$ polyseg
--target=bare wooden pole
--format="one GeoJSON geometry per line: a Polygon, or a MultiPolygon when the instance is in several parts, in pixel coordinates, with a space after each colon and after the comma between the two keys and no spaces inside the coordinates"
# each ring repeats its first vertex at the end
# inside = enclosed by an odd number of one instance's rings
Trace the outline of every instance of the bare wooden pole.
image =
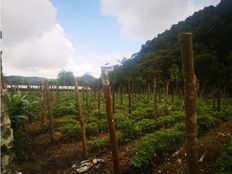
{"type": "Polygon", "coordinates": [[[185,109],[185,113],[186,135],[186,144],[185,146],[187,155],[188,165],[188,172],[191,174],[199,174],[200,172],[198,161],[197,140],[197,125],[196,104],[196,85],[194,69],[193,50],[192,37],[192,33],[181,33],[178,37],[180,45],[181,51],[182,61],[184,80],[184,93],[185,109]]]}
{"type": "Polygon", "coordinates": [[[132,111],[131,104],[131,83],[129,80],[128,85],[128,111],[130,115],[132,111]]]}
{"type": "Polygon", "coordinates": [[[105,96],[106,102],[106,109],[108,122],[110,137],[111,146],[113,162],[114,173],[116,174],[120,174],[121,172],[120,163],[118,155],[118,146],[116,132],[115,127],[115,123],[112,110],[112,98],[111,94],[109,76],[108,71],[108,67],[102,67],[102,82],[105,96]]]}
{"type": "Polygon", "coordinates": [[[101,86],[100,81],[99,79],[98,92],[98,110],[100,110],[101,106],[101,86]]]}
{"type": "Polygon", "coordinates": [[[59,108],[60,102],[60,96],[59,89],[59,85],[57,85],[56,88],[56,104],[57,108],[59,108]]]}
{"type": "Polygon", "coordinates": [[[79,117],[79,121],[81,126],[82,132],[82,147],[83,151],[82,154],[83,158],[87,158],[87,152],[86,137],[85,122],[82,112],[82,109],[80,99],[80,95],[78,85],[78,83],[76,79],[74,79],[75,88],[76,102],[77,102],[76,109],[78,111],[79,117]]]}
{"type": "Polygon", "coordinates": [[[150,95],[151,91],[150,87],[151,89],[150,85],[150,81],[148,79],[147,84],[147,101],[148,105],[150,102],[150,97],[151,93],[150,95]]]}
{"type": "Polygon", "coordinates": [[[154,97],[154,117],[156,120],[158,116],[157,101],[157,81],[155,76],[154,81],[153,91],[154,97]]]}
{"type": "Polygon", "coordinates": [[[167,114],[169,112],[168,105],[168,88],[169,90],[168,86],[169,88],[169,84],[168,80],[165,80],[164,83],[164,97],[165,101],[164,112],[167,114]]]}
{"type": "Polygon", "coordinates": [[[42,92],[43,103],[43,107],[42,111],[43,109],[42,122],[42,127],[46,128],[47,126],[48,115],[47,102],[46,95],[46,91],[45,80],[43,83],[42,92]]]}
{"type": "Polygon", "coordinates": [[[54,142],[54,124],[52,111],[51,104],[51,96],[49,94],[49,89],[48,82],[49,81],[45,80],[45,91],[46,99],[47,111],[49,119],[50,136],[52,142],[53,140],[54,142]]]}
{"type": "Polygon", "coordinates": [[[113,115],[115,112],[115,86],[113,84],[112,91],[112,105],[113,115]]]}

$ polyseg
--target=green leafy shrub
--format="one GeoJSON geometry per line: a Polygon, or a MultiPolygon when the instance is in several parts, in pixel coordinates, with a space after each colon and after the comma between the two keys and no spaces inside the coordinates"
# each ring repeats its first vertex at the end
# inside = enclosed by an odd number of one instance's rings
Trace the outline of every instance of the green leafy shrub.
{"type": "Polygon", "coordinates": [[[78,123],[78,122],[75,115],[65,115],[67,116],[58,117],[54,119],[54,123],[58,126],[63,125],[68,123],[69,124],[74,124],[78,123]]]}
{"type": "Polygon", "coordinates": [[[79,123],[78,122],[74,123],[76,124],[68,123],[56,129],[59,131],[64,134],[68,135],[81,136],[81,127],[79,123]]]}
{"type": "Polygon", "coordinates": [[[129,115],[130,118],[136,121],[138,121],[143,119],[145,114],[144,111],[136,110],[135,109],[132,113],[132,114],[129,115]]]}
{"type": "Polygon", "coordinates": [[[59,117],[54,119],[55,126],[57,127],[56,129],[65,135],[71,136],[75,136],[80,137],[81,135],[81,127],[79,121],[77,120],[75,115],[66,115],[68,116],[59,117]]]}
{"type": "Polygon", "coordinates": [[[224,151],[221,157],[217,159],[216,165],[217,167],[217,169],[215,173],[220,174],[230,174],[232,170],[232,137],[230,137],[229,141],[224,147],[224,151]]]}
{"type": "Polygon", "coordinates": [[[150,165],[153,158],[158,155],[159,157],[164,155],[169,152],[174,150],[182,141],[184,136],[184,132],[179,130],[181,128],[177,127],[175,127],[171,129],[162,129],[154,133],[146,135],[142,140],[141,144],[136,145],[132,152],[133,155],[129,165],[130,167],[133,171],[137,171],[138,173],[149,165],[150,165]]]}
{"type": "Polygon", "coordinates": [[[97,118],[98,119],[106,119],[107,115],[106,117],[106,112],[105,112],[101,110],[97,110],[93,112],[93,116],[97,118]]]}
{"type": "Polygon", "coordinates": [[[102,132],[106,132],[108,129],[108,124],[106,119],[102,119],[97,121],[96,122],[98,126],[99,131],[102,132]]]}
{"type": "Polygon", "coordinates": [[[75,104],[73,103],[63,103],[58,109],[54,110],[53,109],[54,115],[60,115],[58,116],[63,115],[75,115],[77,112],[75,106],[75,104]]]}
{"type": "Polygon", "coordinates": [[[227,107],[226,109],[220,112],[213,112],[213,116],[221,120],[226,121],[231,120],[232,118],[232,107],[227,107]]]}
{"type": "Polygon", "coordinates": [[[152,108],[149,108],[145,110],[144,114],[144,118],[148,118],[149,119],[154,118],[154,112],[152,108]]]}
{"type": "Polygon", "coordinates": [[[208,131],[212,128],[215,127],[217,120],[217,119],[209,115],[206,115],[202,116],[198,116],[198,122],[197,126],[198,124],[198,129],[199,133],[202,133],[208,131]]]}
{"type": "Polygon", "coordinates": [[[151,119],[143,119],[141,120],[135,124],[135,127],[139,127],[137,128],[142,131],[144,133],[148,133],[156,129],[156,121],[151,119]]]}
{"type": "Polygon", "coordinates": [[[107,147],[109,144],[109,139],[107,138],[100,138],[102,139],[97,138],[93,140],[88,142],[90,152],[98,154],[102,153],[106,151],[107,147]]]}
{"type": "Polygon", "coordinates": [[[98,126],[96,122],[90,122],[92,123],[88,123],[86,126],[86,134],[88,135],[92,135],[90,136],[98,134],[99,132],[98,126]]]}
{"type": "Polygon", "coordinates": [[[37,111],[38,113],[39,108],[36,108],[36,104],[37,106],[38,104],[37,98],[34,98],[34,100],[29,100],[28,93],[24,94],[19,91],[17,93],[11,96],[8,93],[7,96],[8,101],[7,106],[7,111],[11,120],[12,127],[15,131],[16,130],[26,122],[29,118],[31,119],[36,116],[37,111]]]}
{"type": "Polygon", "coordinates": [[[128,117],[123,115],[124,114],[115,114],[116,124],[116,128],[120,130],[124,139],[132,139],[138,136],[139,132],[139,130],[134,125],[134,121],[128,117]]]}

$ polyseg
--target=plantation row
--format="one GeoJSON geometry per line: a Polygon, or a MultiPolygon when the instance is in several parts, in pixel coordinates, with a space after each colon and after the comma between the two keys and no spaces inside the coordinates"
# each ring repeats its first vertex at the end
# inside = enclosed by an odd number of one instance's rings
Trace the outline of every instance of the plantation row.
{"type": "MultiPolygon", "coordinates": [[[[139,94],[132,104],[132,112],[128,114],[128,99],[126,95],[123,95],[123,101],[121,105],[121,97],[115,97],[115,112],[114,116],[116,125],[119,146],[123,146],[134,142],[133,140],[137,140],[136,144],[132,145],[133,149],[129,149],[130,159],[128,163],[128,171],[139,172],[145,167],[149,170],[150,164],[156,162],[151,159],[159,159],[168,155],[183,143],[184,137],[184,125],[182,124],[184,116],[183,111],[183,103],[182,98],[177,96],[172,100],[170,96],[167,101],[168,105],[168,113],[165,113],[165,99],[158,100],[158,109],[159,115],[157,119],[154,119],[153,104],[153,99],[148,104],[145,94],[139,94]]],[[[83,114],[86,124],[86,131],[88,152],[100,156],[106,154],[110,149],[110,139],[108,135],[108,126],[106,117],[106,113],[104,109],[104,98],[100,95],[101,109],[97,109],[98,100],[93,97],[89,98],[87,103],[82,91],[81,96],[81,102],[83,110],[83,114]]],[[[61,92],[59,98],[61,99],[57,105],[57,95],[51,93],[52,107],[52,112],[54,116],[54,127],[56,132],[62,133],[62,137],[59,141],[69,142],[81,140],[81,126],[79,121],[78,113],[75,108],[75,98],[72,92],[61,92]]],[[[35,91],[29,94],[22,92],[18,92],[13,95],[9,94],[10,101],[8,107],[9,112],[11,117],[18,113],[18,116],[12,117],[12,120],[17,117],[13,123],[17,133],[16,143],[22,143],[22,140],[19,140],[19,132],[24,132],[23,128],[25,123],[32,122],[38,120],[43,121],[43,107],[44,104],[40,93],[35,91]],[[18,108],[16,112],[14,108],[18,108]]],[[[209,99],[206,101],[199,99],[197,103],[198,125],[198,132],[201,134],[213,128],[216,124],[218,120],[226,121],[231,119],[232,108],[229,104],[231,101],[222,100],[221,112],[217,112],[213,105],[213,100],[209,99]]],[[[21,156],[25,155],[24,148],[25,144],[20,144],[17,148],[23,147],[17,151],[17,156],[21,154],[21,156]]],[[[46,127],[41,124],[43,130],[48,128],[46,127]]]]}

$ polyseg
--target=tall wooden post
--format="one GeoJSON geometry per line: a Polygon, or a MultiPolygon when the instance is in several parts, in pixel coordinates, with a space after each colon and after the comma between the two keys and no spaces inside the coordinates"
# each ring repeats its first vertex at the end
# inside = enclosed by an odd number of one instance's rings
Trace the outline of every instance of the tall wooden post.
{"type": "Polygon", "coordinates": [[[154,95],[154,117],[156,120],[158,116],[157,105],[157,81],[155,76],[154,81],[153,93],[154,95]]]}
{"type": "Polygon", "coordinates": [[[120,106],[124,105],[123,104],[123,85],[121,85],[120,88],[120,106]]]}
{"type": "Polygon", "coordinates": [[[44,80],[42,87],[43,85],[42,89],[41,93],[42,92],[43,104],[43,108],[42,111],[43,109],[42,122],[42,127],[47,128],[48,112],[47,105],[46,90],[45,82],[44,80]]]}
{"type": "Polygon", "coordinates": [[[129,80],[128,85],[128,111],[130,115],[132,111],[131,104],[131,83],[129,80]]]}
{"type": "Polygon", "coordinates": [[[98,110],[100,110],[101,106],[101,86],[100,81],[99,79],[98,92],[98,110]]]}
{"type": "Polygon", "coordinates": [[[115,122],[113,117],[112,106],[112,100],[110,86],[109,76],[108,71],[108,67],[102,67],[102,82],[105,96],[106,102],[106,109],[108,122],[110,137],[111,146],[113,162],[114,173],[116,174],[120,174],[121,172],[119,159],[118,154],[118,146],[116,133],[115,126],[115,122]]]}
{"type": "Polygon", "coordinates": [[[112,105],[113,115],[115,112],[115,86],[113,84],[112,89],[112,105]]]}
{"type": "Polygon", "coordinates": [[[217,111],[220,112],[220,110],[221,106],[220,108],[221,102],[220,89],[218,86],[217,93],[217,111]]]}
{"type": "Polygon", "coordinates": [[[75,88],[76,102],[77,102],[76,109],[78,111],[79,117],[79,121],[81,126],[82,132],[82,140],[83,158],[87,158],[87,153],[86,138],[85,122],[85,121],[83,117],[81,104],[80,99],[80,95],[78,85],[78,83],[76,79],[74,79],[75,88]]]}
{"type": "Polygon", "coordinates": [[[148,105],[150,102],[150,97],[151,93],[150,95],[151,91],[150,87],[151,89],[150,85],[150,81],[148,79],[147,84],[147,101],[148,105]]]}
{"type": "Polygon", "coordinates": [[[165,80],[164,83],[164,101],[165,99],[164,103],[165,101],[164,112],[167,114],[169,112],[168,105],[168,94],[169,84],[168,80],[165,80]]]}
{"type": "Polygon", "coordinates": [[[59,89],[59,85],[57,85],[56,88],[56,107],[59,108],[60,102],[60,96],[59,89]]]}
{"type": "Polygon", "coordinates": [[[48,82],[49,81],[45,80],[45,91],[46,99],[47,111],[49,119],[50,136],[52,142],[53,140],[54,142],[54,124],[52,111],[51,104],[51,97],[49,93],[49,89],[48,82]]]}
{"type": "Polygon", "coordinates": [[[193,50],[192,37],[192,33],[181,33],[178,37],[180,45],[181,51],[182,61],[184,80],[184,91],[185,113],[186,135],[186,147],[185,145],[187,155],[188,165],[188,172],[191,174],[199,174],[200,172],[198,161],[197,140],[197,125],[196,104],[196,82],[194,76],[195,76],[194,69],[193,50]]]}

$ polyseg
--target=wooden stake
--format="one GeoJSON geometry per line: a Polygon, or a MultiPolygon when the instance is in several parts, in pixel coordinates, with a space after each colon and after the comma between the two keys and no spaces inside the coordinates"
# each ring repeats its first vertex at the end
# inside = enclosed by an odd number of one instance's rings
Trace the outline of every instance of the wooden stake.
{"type": "Polygon", "coordinates": [[[80,99],[80,95],[78,85],[78,83],[76,79],[74,79],[75,88],[76,102],[77,102],[76,109],[78,111],[79,115],[79,121],[81,126],[82,132],[82,143],[83,155],[82,153],[83,158],[87,158],[87,153],[86,138],[85,122],[85,121],[83,117],[81,104],[80,99]]]}
{"type": "Polygon", "coordinates": [[[116,133],[115,126],[115,122],[113,117],[112,106],[112,100],[110,86],[109,76],[108,71],[108,67],[102,67],[102,82],[105,96],[106,102],[106,109],[108,122],[110,137],[111,146],[113,162],[114,173],[116,174],[120,174],[121,172],[119,159],[118,154],[118,146],[116,133]]]}
{"type": "Polygon", "coordinates": [[[157,105],[157,81],[155,77],[154,79],[154,86],[153,90],[154,96],[154,117],[156,120],[158,116],[157,105]]]}
{"type": "Polygon", "coordinates": [[[100,110],[101,104],[101,87],[100,82],[99,80],[98,93],[98,110],[100,110]]]}
{"type": "Polygon", "coordinates": [[[150,87],[151,89],[150,85],[150,81],[148,79],[147,84],[147,101],[148,105],[150,102],[150,97],[151,93],[150,95],[151,91],[150,87]]]}
{"type": "Polygon", "coordinates": [[[52,111],[51,106],[51,99],[49,93],[49,89],[48,82],[49,81],[45,80],[45,93],[46,99],[47,111],[49,119],[50,136],[52,143],[54,140],[54,124],[52,111]]]}
{"type": "Polygon", "coordinates": [[[178,37],[180,45],[181,51],[182,61],[184,80],[184,94],[185,108],[186,140],[186,144],[185,146],[187,155],[188,165],[188,172],[191,174],[199,174],[200,172],[198,161],[197,140],[197,125],[196,104],[196,82],[194,76],[195,76],[194,69],[193,51],[192,38],[192,33],[181,33],[178,37]]]}
{"type": "Polygon", "coordinates": [[[129,80],[128,85],[128,111],[130,115],[132,111],[131,104],[131,84],[129,80]]]}
{"type": "Polygon", "coordinates": [[[164,96],[165,102],[164,111],[167,115],[169,111],[168,106],[168,96],[169,82],[170,81],[166,80],[164,82],[164,96]]]}

